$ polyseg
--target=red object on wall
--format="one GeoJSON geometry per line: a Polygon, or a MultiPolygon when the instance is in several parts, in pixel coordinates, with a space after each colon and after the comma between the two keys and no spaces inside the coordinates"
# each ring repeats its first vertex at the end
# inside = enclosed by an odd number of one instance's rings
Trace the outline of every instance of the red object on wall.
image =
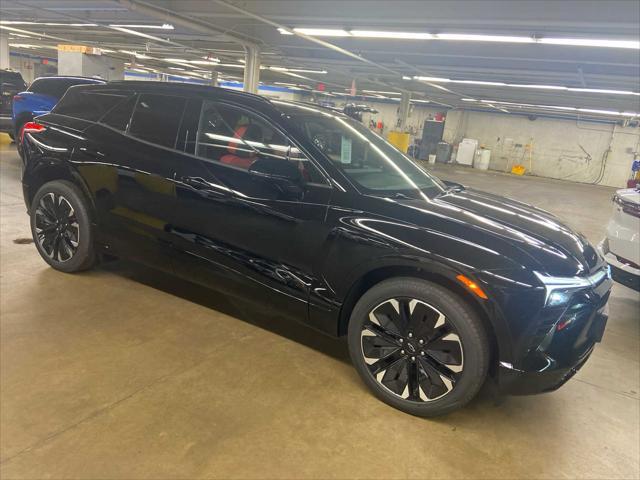
{"type": "Polygon", "coordinates": [[[444,121],[445,117],[444,113],[440,112],[439,112],[434,115],[434,120],[437,121],[444,121]]]}
{"type": "Polygon", "coordinates": [[[316,87],[316,90],[323,92],[326,88],[325,84],[321,83],[318,83],[316,87]]]}
{"type": "Polygon", "coordinates": [[[47,65],[49,62],[49,60],[45,58],[46,59],[42,59],[42,64],[47,65]]]}

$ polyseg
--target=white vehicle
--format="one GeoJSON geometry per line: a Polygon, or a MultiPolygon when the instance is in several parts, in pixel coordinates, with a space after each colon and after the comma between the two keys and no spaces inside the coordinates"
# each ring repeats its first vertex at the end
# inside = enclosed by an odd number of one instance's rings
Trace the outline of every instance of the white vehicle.
{"type": "Polygon", "coordinates": [[[640,292],[640,191],[637,186],[635,189],[619,189],[613,197],[613,213],[608,225],[605,239],[598,246],[599,250],[611,267],[612,276],[615,281],[640,292]]]}

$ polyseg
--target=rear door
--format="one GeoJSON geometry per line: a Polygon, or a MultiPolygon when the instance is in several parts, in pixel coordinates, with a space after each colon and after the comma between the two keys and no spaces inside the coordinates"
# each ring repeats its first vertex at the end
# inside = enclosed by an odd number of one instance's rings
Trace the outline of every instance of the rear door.
{"type": "Polygon", "coordinates": [[[103,117],[87,133],[90,140],[85,149],[73,156],[78,168],[89,185],[95,200],[104,244],[119,254],[164,270],[171,270],[168,223],[176,203],[175,183],[173,179],[174,163],[181,154],[176,148],[178,132],[187,103],[185,97],[151,93],[142,93],[138,95],[131,95],[103,117]]]}

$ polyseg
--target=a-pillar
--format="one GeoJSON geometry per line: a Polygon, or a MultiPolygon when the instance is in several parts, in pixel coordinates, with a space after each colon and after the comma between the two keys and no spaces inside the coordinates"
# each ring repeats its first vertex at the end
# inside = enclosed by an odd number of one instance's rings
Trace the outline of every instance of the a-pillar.
{"type": "Polygon", "coordinates": [[[251,93],[258,93],[260,65],[260,53],[258,47],[246,46],[245,51],[244,87],[244,91],[251,93]]]}
{"type": "Polygon", "coordinates": [[[403,91],[402,93],[399,111],[398,126],[400,131],[403,132],[405,129],[408,118],[410,105],[411,96],[411,92],[403,91]]]}
{"type": "Polygon", "coordinates": [[[124,64],[123,60],[118,59],[104,55],[97,54],[98,52],[94,49],[78,46],[60,45],[58,53],[58,74],[63,75],[93,77],[97,77],[107,80],[124,80],[124,64]]]}

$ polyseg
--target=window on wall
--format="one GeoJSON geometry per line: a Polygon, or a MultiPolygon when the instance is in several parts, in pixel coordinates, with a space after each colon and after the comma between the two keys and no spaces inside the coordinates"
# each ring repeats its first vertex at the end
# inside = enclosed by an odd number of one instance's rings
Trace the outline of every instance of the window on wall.
{"type": "Polygon", "coordinates": [[[233,167],[248,170],[258,158],[268,158],[294,163],[306,181],[314,183],[326,183],[324,178],[310,161],[282,134],[264,120],[252,113],[238,107],[207,101],[203,106],[201,114],[196,149],[197,156],[218,162],[233,167]]]}
{"type": "Polygon", "coordinates": [[[174,148],[179,128],[186,102],[186,98],[154,94],[141,94],[138,99],[131,121],[129,128],[129,134],[133,136],[164,147],[174,148]]]}

